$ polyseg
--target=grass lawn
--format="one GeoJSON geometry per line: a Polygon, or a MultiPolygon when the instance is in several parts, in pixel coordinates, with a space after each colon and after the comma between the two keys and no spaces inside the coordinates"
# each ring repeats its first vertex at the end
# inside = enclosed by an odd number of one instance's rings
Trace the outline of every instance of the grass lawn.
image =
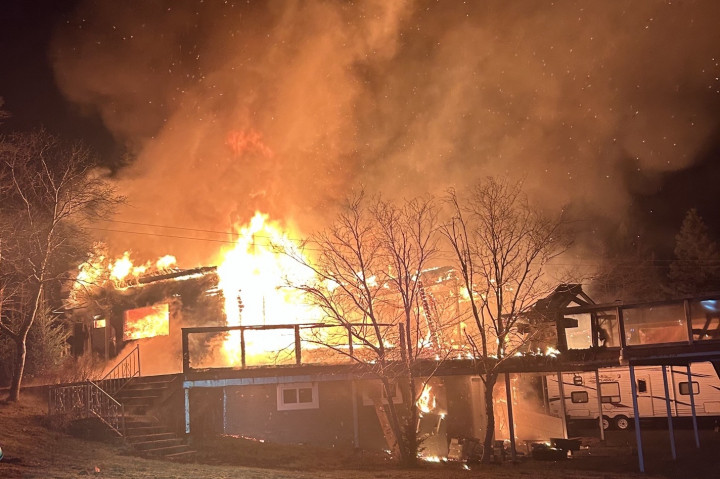
{"type": "MultiPolygon", "coordinates": [[[[657,462],[650,474],[638,474],[636,458],[627,452],[623,457],[580,457],[553,462],[524,459],[515,464],[510,463],[471,467],[469,471],[456,464],[429,464],[410,470],[397,468],[380,454],[264,443],[233,437],[214,438],[194,445],[198,453],[182,463],[137,457],[121,444],[84,440],[49,427],[45,399],[25,392],[19,404],[0,402],[0,441],[5,457],[0,463],[0,478],[75,478],[80,477],[184,479],[188,478],[219,479],[224,478],[265,479],[288,478],[348,478],[417,479],[468,478],[481,477],[491,479],[535,478],[542,479],[608,479],[678,477],[688,478],[719,477],[711,472],[718,470],[709,463],[700,468],[688,469],[681,464],[667,468],[657,462]]],[[[617,448],[627,451],[632,448],[617,448]]]]}

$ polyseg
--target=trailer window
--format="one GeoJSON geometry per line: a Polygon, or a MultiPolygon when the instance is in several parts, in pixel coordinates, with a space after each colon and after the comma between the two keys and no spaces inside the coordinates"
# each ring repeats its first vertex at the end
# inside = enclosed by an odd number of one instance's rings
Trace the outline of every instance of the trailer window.
{"type": "Polygon", "coordinates": [[[644,379],[639,379],[637,383],[637,390],[639,393],[643,393],[647,392],[647,381],[644,379]]]}
{"type": "MultiPolygon", "coordinates": [[[[680,382],[679,385],[679,391],[681,395],[688,395],[690,394],[689,383],[687,382],[680,382]]],[[[699,394],[699,383],[694,381],[692,383],[692,391],[693,395],[699,394]]]]}
{"type": "Polygon", "coordinates": [[[600,384],[600,388],[601,400],[602,403],[617,403],[621,400],[619,382],[606,382],[600,384]]]}
{"type": "Polygon", "coordinates": [[[585,391],[576,391],[571,393],[571,399],[572,403],[588,403],[589,399],[588,398],[588,393],[585,391]]]}

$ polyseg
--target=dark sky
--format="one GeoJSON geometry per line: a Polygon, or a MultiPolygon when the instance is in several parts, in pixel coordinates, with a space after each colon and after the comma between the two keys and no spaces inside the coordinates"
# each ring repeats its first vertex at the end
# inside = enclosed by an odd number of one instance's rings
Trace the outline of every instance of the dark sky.
{"type": "MultiPolygon", "coordinates": [[[[604,254],[608,237],[621,231],[653,245],[667,258],[685,210],[696,207],[718,236],[720,220],[715,190],[720,181],[720,1],[592,1],[376,2],[20,1],[4,3],[0,23],[0,93],[13,117],[2,126],[5,131],[43,126],[66,137],[83,139],[97,149],[105,164],[116,167],[125,153],[135,160],[117,171],[116,179],[132,204],[119,214],[121,220],[219,230],[247,221],[256,208],[295,224],[304,232],[322,224],[336,200],[361,185],[388,195],[436,194],[491,174],[523,179],[531,199],[553,211],[565,206],[582,222],[583,242],[590,254],[604,254]]],[[[147,246],[147,254],[164,254],[160,249],[185,246],[164,241],[147,246]]],[[[191,261],[208,262],[212,250],[188,252],[191,261]]],[[[137,238],[115,238],[119,248],[137,248],[137,238]]]]}

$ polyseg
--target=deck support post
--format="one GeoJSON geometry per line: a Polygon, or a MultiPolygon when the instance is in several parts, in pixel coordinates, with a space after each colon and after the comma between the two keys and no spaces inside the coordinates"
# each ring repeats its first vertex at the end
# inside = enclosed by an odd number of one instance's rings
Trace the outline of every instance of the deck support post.
{"type": "Polygon", "coordinates": [[[637,395],[637,388],[634,365],[630,364],[629,367],[631,387],[631,394],[633,406],[636,440],[638,452],[638,460],[640,472],[645,472],[641,431],[637,395]]]}
{"type": "Polygon", "coordinates": [[[666,410],[668,421],[668,428],[670,440],[671,450],[673,460],[677,459],[676,451],[674,434],[674,430],[671,407],[670,400],[668,381],[666,367],[667,366],[661,365],[662,370],[664,389],[665,396],[666,410]]]}
{"type": "Polygon", "coordinates": [[[594,372],[595,376],[596,386],[596,392],[599,415],[598,419],[600,432],[600,437],[601,441],[605,442],[605,432],[603,424],[603,416],[602,399],[600,387],[599,371],[597,368],[594,372]]]}
{"type": "Polygon", "coordinates": [[[687,369],[688,383],[691,408],[693,428],[696,447],[700,448],[698,428],[695,403],[694,396],[694,391],[691,370],[691,366],[688,362],[687,369]]]}

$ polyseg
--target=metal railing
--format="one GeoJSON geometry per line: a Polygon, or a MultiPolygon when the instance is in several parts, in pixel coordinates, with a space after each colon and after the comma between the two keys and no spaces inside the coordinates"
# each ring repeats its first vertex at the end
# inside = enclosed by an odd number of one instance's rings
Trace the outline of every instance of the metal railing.
{"type": "Polygon", "coordinates": [[[125,356],[102,378],[97,383],[98,387],[113,396],[125,386],[129,383],[132,378],[140,376],[141,372],[140,365],[140,360],[139,343],[125,356]]]}
{"type": "MultiPolygon", "coordinates": [[[[339,324],[307,323],[302,324],[245,325],[229,326],[214,326],[182,328],[183,372],[187,373],[194,370],[218,367],[234,367],[267,366],[283,364],[306,364],[338,362],[350,358],[357,360],[365,356],[364,352],[371,341],[379,341],[371,323],[351,323],[339,324]],[[213,362],[217,355],[208,353],[208,349],[218,348],[218,344],[225,343],[229,338],[237,347],[237,358],[213,362]],[[259,353],[249,346],[255,342],[252,336],[261,334],[270,335],[276,344],[279,337],[285,340],[270,347],[260,337],[258,342],[263,350],[259,353]],[[197,365],[191,359],[193,350],[198,359],[208,359],[208,363],[197,365]],[[328,358],[324,355],[319,355],[318,351],[336,353],[334,358],[328,358]],[[251,361],[250,356],[256,354],[262,358],[258,361],[251,361]],[[191,344],[190,336],[199,338],[195,344],[191,344]],[[318,334],[324,330],[329,334],[318,334]]],[[[401,342],[396,324],[378,323],[378,327],[389,358],[397,348],[390,345],[401,342]]],[[[375,359],[371,353],[366,360],[371,361],[375,359]]]]}
{"type": "Polygon", "coordinates": [[[119,435],[123,436],[125,431],[124,416],[124,406],[113,397],[119,391],[130,382],[132,378],[140,376],[140,362],[139,345],[137,345],[118,362],[103,378],[96,382],[90,380],[80,383],[65,385],[51,386],[49,390],[49,398],[48,407],[49,415],[64,415],[74,419],[93,417],[97,418],[119,435]]]}
{"type": "Polygon", "coordinates": [[[67,385],[53,386],[49,389],[49,415],[64,415],[74,419],[94,417],[99,419],[118,435],[123,436],[125,432],[124,415],[124,406],[93,382],[89,380],[83,383],[67,385]]]}

